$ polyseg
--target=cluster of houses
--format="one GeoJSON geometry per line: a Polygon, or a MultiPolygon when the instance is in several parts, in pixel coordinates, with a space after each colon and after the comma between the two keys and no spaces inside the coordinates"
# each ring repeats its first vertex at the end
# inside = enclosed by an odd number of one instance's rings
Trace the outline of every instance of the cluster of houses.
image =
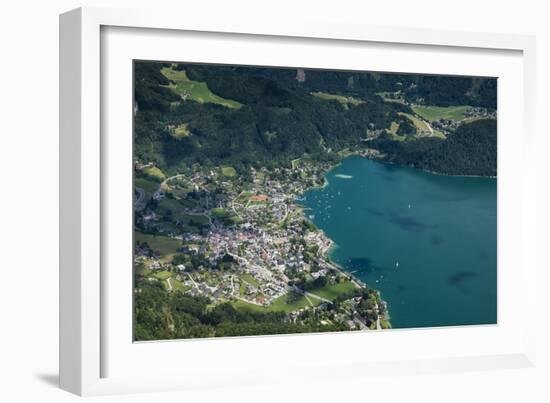
{"type": "MultiPolygon", "coordinates": [[[[189,207],[181,206],[183,213],[201,213],[214,217],[208,232],[172,234],[173,238],[182,239],[182,245],[176,252],[191,256],[201,255],[200,266],[191,268],[183,264],[172,266],[155,260],[153,270],[170,270],[186,287],[186,293],[211,297],[214,301],[237,299],[259,305],[269,305],[276,299],[288,293],[291,288],[287,270],[292,269],[293,273],[306,273],[314,279],[331,274],[329,263],[322,257],[332,243],[321,231],[305,230],[303,226],[304,217],[301,209],[292,202],[306,190],[311,182],[317,182],[324,172],[323,167],[301,163],[291,168],[279,168],[272,172],[262,169],[261,175],[251,169],[254,180],[243,188],[239,179],[228,179],[223,191],[209,199],[219,201],[218,206],[206,203],[207,198],[201,197],[198,203],[189,207]],[[238,215],[241,221],[233,225],[223,225],[209,210],[215,207],[219,207],[238,215]],[[232,256],[232,271],[209,270],[228,256],[232,256]],[[317,255],[311,261],[305,258],[304,242],[315,250],[317,255]],[[254,278],[253,283],[245,280],[247,274],[254,278]],[[238,198],[245,192],[246,198],[238,198]],[[313,263],[316,269],[311,271],[313,263]]],[[[204,173],[195,173],[190,180],[198,188],[198,192],[208,192],[213,173],[205,171],[204,173]]],[[[159,219],[154,211],[144,211],[141,220],[154,222],[159,219]]]]}
{"type": "Polygon", "coordinates": [[[455,130],[466,120],[466,121],[478,118],[481,119],[496,119],[496,110],[494,111],[488,110],[487,108],[477,107],[471,107],[466,110],[463,114],[464,118],[460,120],[442,119],[436,120],[431,123],[434,129],[440,130],[446,134],[455,130]]]}

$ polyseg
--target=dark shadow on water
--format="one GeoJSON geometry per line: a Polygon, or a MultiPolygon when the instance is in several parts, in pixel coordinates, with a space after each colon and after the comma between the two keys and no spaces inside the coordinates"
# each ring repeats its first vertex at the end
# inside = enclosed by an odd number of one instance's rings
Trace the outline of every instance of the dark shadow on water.
{"type": "Polygon", "coordinates": [[[396,182],[400,179],[396,176],[391,174],[388,174],[382,173],[381,176],[386,182],[396,182]]]}
{"type": "Polygon", "coordinates": [[[448,277],[448,282],[450,285],[457,286],[463,285],[463,284],[468,281],[480,275],[479,274],[475,272],[469,271],[462,271],[454,274],[448,277]]]}
{"type": "Polygon", "coordinates": [[[431,225],[427,225],[417,220],[410,217],[401,216],[397,216],[397,215],[390,218],[390,221],[399,226],[403,230],[411,232],[422,232],[435,226],[431,225]]]}
{"type": "Polygon", "coordinates": [[[354,258],[350,258],[346,263],[346,267],[351,271],[358,271],[371,272],[373,264],[371,259],[364,257],[358,257],[354,258]]]}
{"type": "Polygon", "coordinates": [[[437,235],[433,235],[430,239],[431,243],[435,246],[440,245],[442,243],[442,239],[441,237],[437,235]]]}
{"type": "Polygon", "coordinates": [[[381,266],[374,265],[371,259],[364,257],[354,257],[356,258],[351,258],[347,261],[345,265],[348,270],[352,272],[357,271],[369,274],[374,272],[378,272],[387,271],[388,269],[381,266]]]}
{"type": "Polygon", "coordinates": [[[463,202],[472,199],[472,197],[467,195],[459,194],[436,193],[432,195],[431,194],[429,200],[433,202],[444,202],[448,203],[453,202],[463,202]]]}
{"type": "Polygon", "coordinates": [[[39,374],[35,374],[35,377],[44,383],[50,386],[55,387],[59,387],[59,376],[58,374],[50,373],[37,373],[39,374]]]}
{"type": "Polygon", "coordinates": [[[394,209],[383,210],[372,207],[364,207],[363,209],[373,216],[385,218],[390,222],[399,226],[403,230],[411,232],[422,232],[428,229],[435,228],[435,225],[427,225],[411,217],[403,216],[398,210],[394,209]]]}
{"type": "Polygon", "coordinates": [[[384,217],[385,215],[386,214],[379,209],[378,209],[371,207],[365,207],[364,210],[368,212],[372,215],[380,217],[384,217]]]}
{"type": "Polygon", "coordinates": [[[398,171],[396,170],[402,169],[402,167],[398,165],[394,164],[380,164],[379,166],[382,170],[390,172],[398,171]]]}
{"type": "Polygon", "coordinates": [[[403,285],[399,285],[396,289],[396,294],[400,294],[406,291],[407,289],[407,287],[403,285]]]}

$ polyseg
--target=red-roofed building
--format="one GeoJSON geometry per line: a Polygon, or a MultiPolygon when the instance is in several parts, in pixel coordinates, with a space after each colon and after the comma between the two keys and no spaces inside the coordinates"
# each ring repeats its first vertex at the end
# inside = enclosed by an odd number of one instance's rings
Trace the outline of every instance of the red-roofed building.
{"type": "Polygon", "coordinates": [[[253,201],[266,201],[268,197],[265,195],[252,195],[251,197],[250,195],[250,200],[253,201]]]}

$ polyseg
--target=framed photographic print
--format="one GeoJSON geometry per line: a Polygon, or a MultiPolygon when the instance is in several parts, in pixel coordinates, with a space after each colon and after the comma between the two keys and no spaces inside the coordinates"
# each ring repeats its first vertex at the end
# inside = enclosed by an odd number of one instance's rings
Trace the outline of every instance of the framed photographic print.
{"type": "Polygon", "coordinates": [[[309,23],[281,28],[275,24],[197,20],[185,25],[168,15],[132,10],[79,9],[61,16],[61,237],[60,330],[62,387],[78,394],[116,393],[291,381],[298,372],[303,380],[335,376],[408,373],[529,366],[533,359],[532,331],[528,318],[533,301],[535,263],[525,236],[534,226],[530,127],[532,112],[529,103],[534,86],[533,39],[521,36],[387,29],[349,25],[309,23]]]}
{"type": "Polygon", "coordinates": [[[497,209],[497,78],[352,71],[194,64],[176,62],[134,61],[134,341],[152,340],[464,325],[497,324],[497,209]]]}

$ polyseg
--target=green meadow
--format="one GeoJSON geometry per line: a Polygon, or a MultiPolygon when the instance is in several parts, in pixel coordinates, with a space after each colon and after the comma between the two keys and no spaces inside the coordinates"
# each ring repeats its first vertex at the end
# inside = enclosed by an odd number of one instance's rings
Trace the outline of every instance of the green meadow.
{"type": "Polygon", "coordinates": [[[230,177],[235,177],[237,174],[236,169],[230,166],[222,166],[221,168],[221,172],[223,176],[230,177]]]}
{"type": "MultiPolygon", "coordinates": [[[[282,312],[289,313],[303,308],[320,305],[323,301],[311,296],[299,295],[294,299],[289,299],[289,293],[277,298],[268,306],[260,306],[239,300],[232,303],[236,308],[246,310],[257,312],[282,312]]],[[[310,290],[310,293],[332,301],[342,295],[347,295],[352,291],[356,290],[357,286],[350,281],[346,280],[339,283],[333,284],[328,284],[322,287],[310,290]]],[[[240,277],[254,285],[254,283],[247,278],[240,277]]]]}
{"type": "Polygon", "coordinates": [[[360,99],[355,98],[348,96],[344,96],[336,94],[332,94],[323,92],[314,92],[310,95],[326,100],[334,100],[340,102],[347,110],[351,104],[355,106],[365,102],[360,99]]]}
{"type": "Polygon", "coordinates": [[[288,294],[285,294],[280,297],[275,299],[272,304],[265,307],[245,302],[241,300],[235,301],[233,302],[233,306],[238,309],[246,310],[254,312],[281,312],[288,313],[307,307],[316,306],[320,305],[322,301],[309,297],[309,299],[302,295],[290,302],[288,294]]]}
{"type": "Polygon", "coordinates": [[[469,110],[472,107],[465,105],[461,106],[451,106],[447,107],[431,106],[413,106],[412,108],[414,112],[431,123],[436,120],[445,119],[458,121],[465,119],[465,112],[469,110]]]}
{"type": "Polygon", "coordinates": [[[399,112],[399,114],[406,117],[410,120],[411,120],[415,127],[416,127],[417,131],[424,132],[428,132],[430,131],[426,123],[414,115],[402,112],[399,112]]]}
{"type": "Polygon", "coordinates": [[[172,277],[173,273],[168,271],[160,271],[153,274],[153,277],[157,278],[159,280],[165,280],[171,277],[172,277]]]}
{"type": "Polygon", "coordinates": [[[135,242],[145,242],[155,251],[159,253],[164,256],[171,254],[176,253],[177,249],[182,245],[181,241],[166,236],[146,234],[138,231],[134,231],[135,242]]]}
{"type": "Polygon", "coordinates": [[[442,138],[440,139],[444,139],[446,138],[444,134],[437,130],[430,130],[430,128],[426,122],[417,116],[411,114],[400,112],[399,113],[399,114],[406,117],[411,120],[415,127],[416,127],[417,131],[424,134],[429,133],[435,137],[442,138]]]}
{"type": "Polygon", "coordinates": [[[212,103],[235,109],[239,108],[243,105],[233,100],[225,99],[212,93],[206,83],[194,81],[189,79],[185,71],[176,70],[172,67],[162,67],[161,72],[165,77],[174,82],[168,86],[179,95],[183,96],[187,95],[188,99],[201,103],[212,103]]]}
{"type": "Polygon", "coordinates": [[[151,166],[149,167],[144,167],[142,171],[144,175],[150,178],[159,182],[162,182],[166,177],[162,170],[159,168],[155,166],[151,166]]]}
{"type": "Polygon", "coordinates": [[[390,125],[390,127],[387,131],[388,134],[393,140],[398,141],[405,141],[407,136],[403,135],[399,135],[398,136],[397,131],[399,128],[399,124],[393,121],[392,121],[390,125]]]}
{"type": "Polygon", "coordinates": [[[346,294],[358,288],[357,286],[350,281],[345,280],[338,283],[332,284],[328,284],[320,288],[310,290],[311,293],[319,296],[326,299],[333,300],[341,295],[346,294]]]}
{"type": "Polygon", "coordinates": [[[182,123],[176,127],[174,131],[173,136],[177,138],[182,138],[187,137],[191,135],[191,133],[188,127],[188,124],[186,123],[182,123]]]}

